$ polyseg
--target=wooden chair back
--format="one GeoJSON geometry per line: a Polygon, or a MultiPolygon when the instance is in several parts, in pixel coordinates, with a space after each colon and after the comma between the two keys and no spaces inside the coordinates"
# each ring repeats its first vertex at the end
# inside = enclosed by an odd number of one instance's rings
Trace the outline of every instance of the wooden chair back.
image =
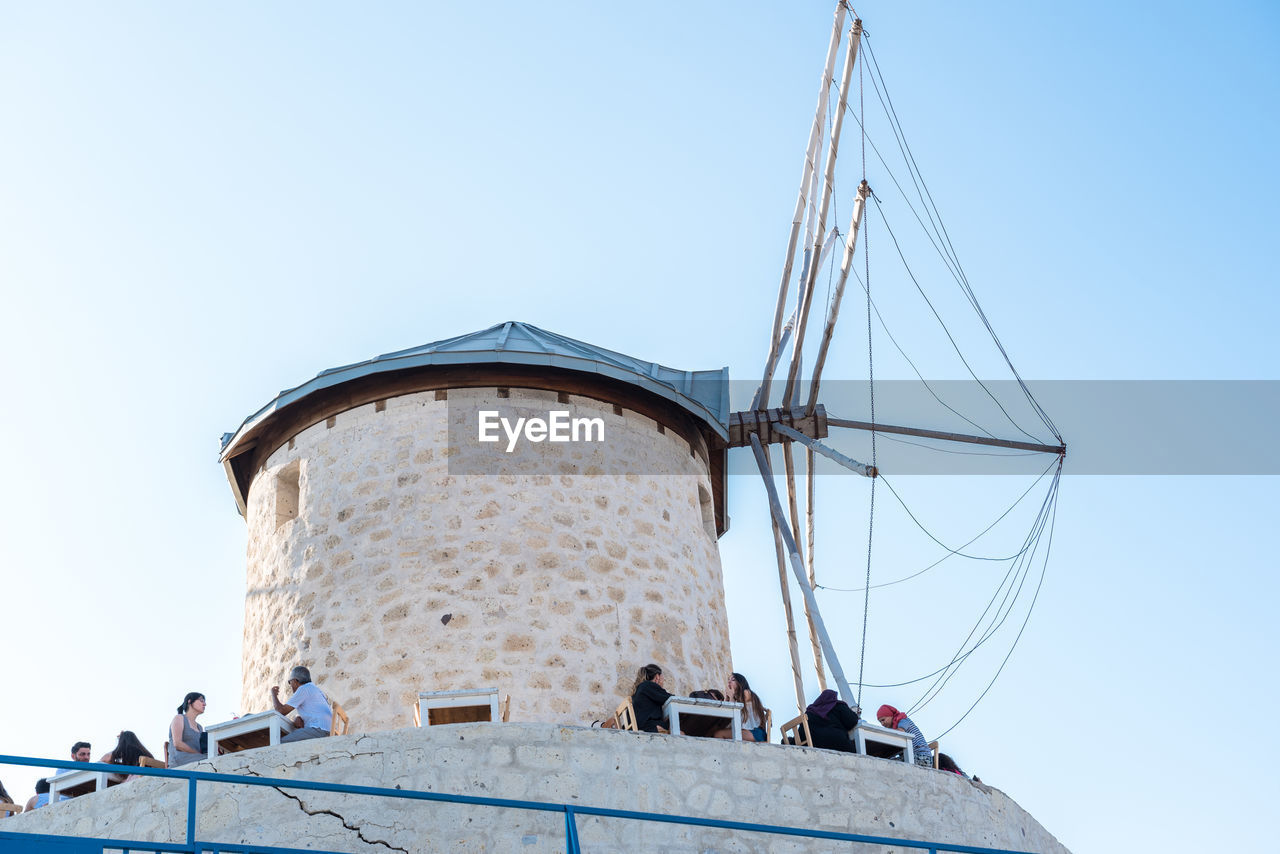
{"type": "Polygon", "coordinates": [[[17,814],[23,812],[23,806],[18,804],[0,803],[0,816],[3,817],[9,814],[17,814]]]}
{"type": "Polygon", "coordinates": [[[780,726],[780,739],[782,744],[788,744],[788,738],[793,739],[792,743],[798,746],[813,746],[812,740],[806,713],[803,713],[780,726]]]}
{"type": "Polygon", "coordinates": [[[618,729],[627,730],[635,732],[639,731],[633,706],[631,700],[627,699],[622,702],[617,708],[615,712],[615,718],[618,729]]]}
{"type": "Polygon", "coordinates": [[[940,750],[939,741],[936,740],[928,743],[928,747],[931,749],[933,756],[933,766],[936,770],[940,768],[940,750]]]}
{"type": "Polygon", "coordinates": [[[167,763],[152,757],[144,756],[140,756],[138,760],[138,767],[163,768],[167,767],[167,763]]]}
{"type": "Polygon", "coordinates": [[[332,718],[330,736],[343,735],[349,733],[349,718],[347,714],[340,704],[335,701],[331,701],[332,713],[332,718]]]}

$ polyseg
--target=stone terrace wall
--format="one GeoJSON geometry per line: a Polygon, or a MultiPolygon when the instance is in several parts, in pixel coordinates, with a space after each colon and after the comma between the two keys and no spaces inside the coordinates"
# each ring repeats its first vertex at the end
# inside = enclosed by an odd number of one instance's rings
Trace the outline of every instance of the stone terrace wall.
{"type": "MultiPolygon", "coordinates": [[[[187,767],[224,772],[659,812],[1054,854],[1068,851],[1017,804],[998,790],[986,794],[954,774],[874,758],[811,749],[534,724],[466,724],[341,737],[259,749],[187,767]]],[[[564,852],[564,815],[216,784],[201,784],[198,840],[324,848],[340,852],[515,851],[564,852]]],[[[172,842],[185,839],[185,782],[140,780],[6,820],[4,830],[172,842]]],[[[623,820],[579,817],[580,841],[585,852],[727,852],[890,851],[905,850],[623,820]]]]}
{"type": "Polygon", "coordinates": [[[489,388],[411,394],[355,408],[304,430],[270,456],[248,492],[247,584],[241,708],[247,712],[269,708],[268,691],[299,661],[311,667],[316,683],[349,711],[355,732],[395,729],[412,723],[411,708],[418,691],[495,686],[511,699],[511,719],[586,724],[611,712],[619,697],[629,695],[636,668],[649,661],[661,663],[678,693],[724,684],[731,667],[719,552],[709,511],[710,485],[705,455],[695,455],[687,441],[643,415],[584,397],[559,404],[556,393],[513,388],[505,399],[489,388]],[[512,456],[503,475],[453,474],[479,446],[449,442],[448,427],[479,405],[516,407],[533,415],[564,407],[605,421],[607,445],[541,445],[535,457],[512,456]]]}

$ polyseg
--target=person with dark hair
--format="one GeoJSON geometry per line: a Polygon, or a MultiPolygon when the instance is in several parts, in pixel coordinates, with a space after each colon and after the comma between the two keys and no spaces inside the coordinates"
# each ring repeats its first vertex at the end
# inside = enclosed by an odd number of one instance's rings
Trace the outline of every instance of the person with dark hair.
{"type": "Polygon", "coordinates": [[[298,715],[293,722],[296,729],[281,738],[281,743],[291,742],[329,736],[332,724],[332,708],[325,696],[313,682],[308,668],[300,665],[292,669],[287,683],[293,693],[286,704],[279,700],[279,686],[271,686],[270,693],[275,712],[285,716],[297,711],[298,715]]]}
{"type": "Polygon", "coordinates": [[[857,726],[859,719],[858,710],[852,709],[830,688],[821,692],[817,699],[806,708],[809,731],[814,747],[854,753],[856,748],[848,733],[857,726]]]}
{"type": "Polygon", "coordinates": [[[765,714],[762,702],[751,690],[748,682],[742,674],[735,672],[730,675],[727,687],[727,697],[729,701],[743,703],[742,722],[742,741],[764,742],[768,740],[768,734],[764,729],[765,714]]]}
{"type": "Polygon", "coordinates": [[[0,802],[13,805],[14,801],[5,788],[2,781],[0,781],[0,802]]]}
{"type": "MultiPolygon", "coordinates": [[[[126,730],[119,733],[117,744],[113,750],[102,757],[99,761],[103,763],[134,767],[138,766],[140,757],[155,758],[148,749],[144,747],[134,732],[126,730]]],[[[114,779],[126,781],[134,779],[139,776],[134,774],[124,775],[113,774],[114,779]]]]}
{"type": "MultiPolygon", "coordinates": [[[[73,761],[80,762],[91,762],[91,746],[89,742],[83,741],[78,741],[72,745],[70,752],[70,756],[73,761]]],[[[75,769],[64,768],[56,771],[54,776],[70,773],[75,769]]]]}
{"type": "MultiPolygon", "coordinates": [[[[28,812],[37,808],[49,805],[50,785],[48,778],[40,778],[35,785],[35,795],[27,801],[24,810],[28,812]]],[[[68,797],[60,794],[59,801],[68,800],[68,797]]]]}
{"type": "Polygon", "coordinates": [[[992,793],[992,788],[983,783],[979,777],[971,777],[959,767],[957,763],[947,754],[939,752],[938,757],[940,770],[951,772],[956,774],[966,779],[975,787],[988,794],[992,793]]]}
{"type": "Polygon", "coordinates": [[[167,765],[172,768],[207,758],[206,751],[201,749],[201,736],[205,730],[195,719],[206,710],[206,698],[201,692],[191,692],[186,694],[182,703],[177,709],[178,713],[172,721],[170,727],[170,746],[167,765]]]}
{"type": "Polygon", "coordinates": [[[933,755],[927,741],[917,726],[908,718],[906,714],[889,705],[885,704],[880,707],[877,712],[877,718],[881,725],[887,728],[900,730],[912,735],[913,750],[915,758],[915,764],[925,767],[933,768],[933,755]]]}
{"type": "Polygon", "coordinates": [[[632,703],[638,729],[645,732],[668,732],[661,726],[665,718],[663,708],[666,702],[672,695],[663,688],[664,679],[662,670],[658,665],[650,663],[640,668],[633,686],[632,703]]]}
{"type": "MultiPolygon", "coordinates": [[[[680,718],[681,734],[699,737],[708,737],[724,739],[732,739],[732,727],[730,722],[724,718],[714,715],[682,714],[680,718]]],[[[689,696],[693,698],[725,701],[725,695],[716,689],[706,689],[692,692],[689,696]]]]}

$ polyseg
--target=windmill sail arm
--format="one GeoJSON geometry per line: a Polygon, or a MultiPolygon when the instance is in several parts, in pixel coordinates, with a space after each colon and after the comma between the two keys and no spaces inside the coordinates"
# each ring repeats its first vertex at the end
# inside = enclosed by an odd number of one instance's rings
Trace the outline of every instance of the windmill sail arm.
{"type": "Polygon", "coordinates": [[[878,473],[875,468],[859,462],[783,424],[778,424],[773,427],[784,435],[800,442],[811,450],[824,456],[859,474],[869,477],[876,477],[878,473]]]}
{"type": "Polygon", "coordinates": [[[770,348],[762,381],[759,405],[763,406],[767,400],[772,375],[777,363],[787,294],[809,185],[815,170],[815,163],[824,125],[825,117],[837,54],[846,11],[845,3],[837,3],[827,56],[820,82],[819,98],[807,145],[799,192],[788,243],[770,341],[770,348]]]}
{"type": "Polygon", "coordinates": [[[840,274],[832,299],[821,340],[810,386],[810,396],[806,408],[806,414],[812,414],[816,407],[821,377],[829,349],[855,252],[865,204],[870,192],[869,186],[865,180],[860,184],[855,200],[841,265],[840,274]]]}
{"type": "Polygon", "coordinates": [[[824,654],[830,667],[840,695],[851,708],[858,710],[858,704],[845,677],[819,610],[815,595],[808,582],[793,534],[787,522],[770,470],[765,452],[758,436],[752,434],[751,439],[752,448],[767,491],[772,517],[781,534],[792,570],[815,624],[824,654]]]}
{"type": "MultiPolygon", "coordinates": [[[[855,19],[849,33],[844,66],[841,79],[839,105],[833,120],[818,216],[817,237],[821,239],[826,223],[835,177],[834,173],[852,73],[861,39],[862,31],[861,20],[855,19]]],[[[791,406],[796,390],[800,367],[800,358],[818,270],[817,265],[811,265],[805,281],[801,283],[800,310],[792,359],[783,397],[784,408],[791,406]]]]}
{"type": "Polygon", "coordinates": [[[957,442],[985,445],[1061,455],[1066,455],[1066,444],[1052,445],[1006,440],[989,437],[932,430],[845,419],[828,416],[825,423],[830,426],[915,436],[957,442]]]}

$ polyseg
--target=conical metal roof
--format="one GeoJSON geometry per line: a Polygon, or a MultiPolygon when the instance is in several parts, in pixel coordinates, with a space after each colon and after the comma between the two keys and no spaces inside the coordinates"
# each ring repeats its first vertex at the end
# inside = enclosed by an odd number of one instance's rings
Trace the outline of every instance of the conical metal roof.
{"type": "Polygon", "coordinates": [[[265,419],[316,392],[373,374],[430,366],[451,366],[475,364],[499,364],[554,367],[599,375],[635,385],[681,406],[723,439],[728,439],[729,393],[727,367],[704,371],[682,371],[645,361],[567,337],[522,322],[510,321],[487,329],[383,355],[365,361],[326,370],[307,382],[281,392],[274,400],[244,420],[235,433],[223,434],[222,459],[237,444],[236,440],[265,419]]]}

